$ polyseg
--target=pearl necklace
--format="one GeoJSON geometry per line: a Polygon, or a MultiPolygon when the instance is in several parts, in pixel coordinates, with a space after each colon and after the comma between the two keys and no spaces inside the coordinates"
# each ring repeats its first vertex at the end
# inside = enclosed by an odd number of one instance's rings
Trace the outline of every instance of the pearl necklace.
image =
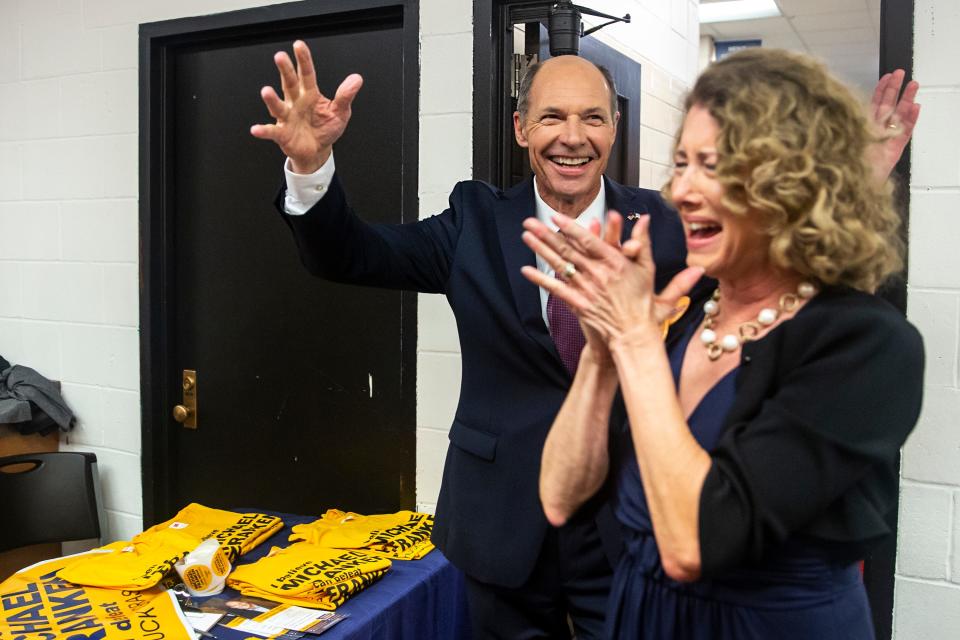
{"type": "Polygon", "coordinates": [[[715,289],[710,299],[704,305],[705,318],[700,336],[701,342],[705,345],[709,359],[714,362],[725,353],[736,351],[742,344],[756,339],[763,329],[774,324],[782,314],[792,312],[798,308],[802,300],[808,300],[816,294],[817,290],[812,283],[804,281],[798,284],[796,293],[785,293],[780,296],[777,309],[766,307],[761,309],[755,321],[748,321],[738,326],[738,335],[732,334],[724,335],[719,341],[715,330],[716,320],[720,310],[720,288],[715,289]]]}

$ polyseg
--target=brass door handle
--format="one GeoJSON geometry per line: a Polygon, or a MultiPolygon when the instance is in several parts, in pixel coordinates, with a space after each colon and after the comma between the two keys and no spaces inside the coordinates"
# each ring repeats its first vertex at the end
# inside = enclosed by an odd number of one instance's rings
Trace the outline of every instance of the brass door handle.
{"type": "Polygon", "coordinates": [[[184,370],[182,374],[182,403],[174,406],[172,413],[174,420],[181,424],[186,428],[197,429],[197,374],[195,370],[184,370]]]}

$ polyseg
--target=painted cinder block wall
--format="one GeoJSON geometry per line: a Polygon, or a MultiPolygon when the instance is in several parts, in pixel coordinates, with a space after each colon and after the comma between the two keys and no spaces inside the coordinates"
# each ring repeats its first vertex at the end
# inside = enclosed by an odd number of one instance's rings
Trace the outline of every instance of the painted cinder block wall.
{"type": "Polygon", "coordinates": [[[920,422],[902,452],[900,518],[895,592],[894,635],[898,640],[960,638],[960,371],[958,367],[960,332],[960,208],[960,139],[955,118],[960,108],[960,74],[956,71],[960,55],[960,4],[956,0],[915,0],[914,43],[914,77],[923,85],[918,100],[924,106],[912,147],[911,198],[909,238],[908,317],[923,333],[926,348],[925,397],[920,422]]]}

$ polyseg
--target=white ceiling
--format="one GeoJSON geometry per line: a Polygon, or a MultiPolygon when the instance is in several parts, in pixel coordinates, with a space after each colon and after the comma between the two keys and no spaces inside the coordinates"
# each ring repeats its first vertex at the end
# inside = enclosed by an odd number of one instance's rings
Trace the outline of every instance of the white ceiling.
{"type": "MultiPolygon", "coordinates": [[[[781,11],[782,17],[701,25],[701,34],[711,36],[716,40],[762,39],[762,45],[804,52],[820,58],[840,77],[858,86],[869,96],[878,78],[880,0],[775,0],[781,11]]],[[[726,0],[701,0],[702,3],[721,2],[726,0]]]]}

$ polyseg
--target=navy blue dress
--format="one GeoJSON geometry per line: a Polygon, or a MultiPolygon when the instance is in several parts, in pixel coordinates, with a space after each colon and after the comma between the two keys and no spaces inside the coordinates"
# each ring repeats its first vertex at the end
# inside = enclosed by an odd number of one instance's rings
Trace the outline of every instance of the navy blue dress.
{"type": "MultiPolygon", "coordinates": [[[[607,637],[620,639],[691,640],[743,640],[758,639],[795,640],[874,639],[871,617],[858,563],[839,565],[831,561],[827,551],[808,541],[792,538],[755,566],[742,567],[715,578],[682,584],[669,578],[663,571],[632,445],[627,438],[626,446],[619,447],[620,458],[615,512],[624,528],[626,550],[616,570],[607,615],[607,637]]],[[[707,393],[687,421],[695,438],[708,452],[716,445],[734,397],[738,369],[732,370],[707,393]]],[[[674,380],[678,383],[684,353],[697,325],[693,324],[669,354],[674,380]]]]}

